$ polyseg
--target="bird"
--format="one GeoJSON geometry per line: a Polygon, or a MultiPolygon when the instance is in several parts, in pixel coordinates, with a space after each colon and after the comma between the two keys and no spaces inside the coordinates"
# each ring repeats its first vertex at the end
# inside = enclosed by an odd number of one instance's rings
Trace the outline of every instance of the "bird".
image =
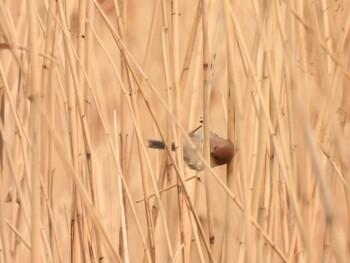
{"type": "MultiPolygon", "coordinates": [[[[217,166],[224,165],[230,162],[234,155],[234,146],[232,142],[219,136],[213,132],[209,132],[210,144],[210,164],[212,168],[217,166]]],[[[203,143],[203,124],[189,133],[189,136],[196,148],[195,150],[186,139],[183,142],[183,147],[184,159],[189,168],[193,170],[200,171],[204,169],[203,161],[199,158],[198,153],[203,143]]],[[[165,145],[163,141],[155,140],[148,140],[148,147],[156,149],[165,149],[165,145]]],[[[176,144],[172,143],[171,147],[173,151],[176,149],[176,144]]]]}

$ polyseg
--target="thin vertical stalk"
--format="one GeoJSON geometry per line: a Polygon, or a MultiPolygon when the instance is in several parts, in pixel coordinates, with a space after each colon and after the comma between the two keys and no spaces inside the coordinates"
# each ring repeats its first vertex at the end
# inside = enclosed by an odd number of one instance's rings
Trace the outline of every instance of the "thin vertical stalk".
{"type": "MultiPolygon", "coordinates": [[[[86,64],[85,60],[86,48],[86,30],[85,26],[87,7],[87,0],[79,0],[79,9],[78,32],[77,53],[77,57],[79,61],[79,67],[77,64],[77,76],[79,84],[80,94],[84,94],[85,86],[86,83],[83,72],[83,68],[86,64]]],[[[78,214],[79,224],[82,246],[82,251],[84,255],[85,260],[96,260],[95,249],[93,245],[90,227],[87,220],[85,211],[78,207],[78,214]]],[[[95,200],[94,189],[96,188],[94,179],[93,174],[91,154],[87,150],[86,153],[87,177],[82,170],[82,177],[83,179],[90,188],[92,199],[95,204],[95,200]]],[[[88,124],[88,119],[86,116],[86,127],[89,131],[90,126],[88,124]]],[[[86,112],[85,106],[85,102],[82,106],[86,112]]],[[[82,166],[82,161],[80,157],[80,166],[82,166]]],[[[78,133],[81,134],[81,126],[78,133]]],[[[83,206],[80,203],[79,206],[83,206]]],[[[81,142],[82,140],[78,140],[81,142]]]]}
{"type": "MultiPolygon", "coordinates": [[[[125,263],[128,263],[129,261],[128,239],[127,236],[125,210],[123,196],[123,190],[122,183],[121,174],[118,174],[118,193],[119,205],[121,220],[121,224],[123,239],[122,237],[123,247],[123,259],[125,263]]],[[[114,128],[115,140],[116,144],[118,142],[118,138],[117,136],[118,132],[117,128],[116,111],[114,111],[114,128]]],[[[117,144],[115,148],[116,150],[116,154],[117,160],[120,160],[119,155],[118,146],[117,144]]]]}
{"type": "MultiPolygon", "coordinates": [[[[249,261],[251,255],[250,254],[251,241],[250,224],[250,197],[248,196],[247,169],[247,159],[243,127],[243,121],[244,117],[243,112],[242,97],[241,90],[236,84],[233,77],[233,93],[235,109],[237,113],[237,124],[236,128],[237,132],[237,146],[240,150],[239,163],[240,173],[240,177],[242,182],[243,190],[243,199],[246,208],[243,213],[244,225],[245,234],[244,232],[244,246],[243,243],[240,247],[240,250],[248,250],[249,252],[245,254],[248,261],[249,261]]],[[[226,25],[227,39],[228,74],[235,76],[234,67],[234,59],[232,49],[234,43],[229,30],[232,27],[228,25],[229,21],[229,12],[231,12],[231,8],[228,2],[223,0],[224,20],[226,25]]]]}
{"type": "MultiPolygon", "coordinates": [[[[181,96],[183,87],[180,82],[180,43],[179,24],[179,20],[180,16],[179,11],[178,0],[172,0],[171,3],[171,10],[172,32],[172,69],[173,85],[174,115],[177,120],[181,123],[182,122],[181,109],[181,96]]],[[[187,209],[185,202],[185,197],[183,193],[179,191],[178,196],[178,201],[180,216],[180,231],[181,243],[185,244],[189,237],[191,233],[189,226],[189,222],[186,209],[187,209]]],[[[180,131],[178,129],[174,129],[174,141],[176,145],[179,145],[179,150],[175,151],[177,163],[179,165],[180,171],[179,176],[184,179],[183,159],[182,144],[182,139],[180,135],[180,131]]],[[[183,262],[189,262],[189,246],[185,246],[183,250],[182,249],[183,262]]],[[[181,184],[178,182],[179,186],[181,184]]]]}
{"type": "MultiPolygon", "coordinates": [[[[6,263],[10,262],[11,257],[10,255],[10,251],[9,242],[7,242],[7,238],[5,228],[5,213],[4,215],[5,210],[4,207],[3,192],[5,188],[4,185],[3,178],[0,178],[0,192],[1,196],[0,201],[1,202],[0,207],[0,218],[1,216],[0,223],[0,235],[1,241],[3,248],[3,254],[4,262],[6,263]]],[[[8,153],[6,142],[7,139],[4,134],[4,129],[3,120],[0,120],[0,128],[1,138],[3,141],[3,148],[4,156],[6,156],[6,158],[11,158],[9,154],[5,154],[8,153]]]]}
{"type": "MultiPolygon", "coordinates": [[[[203,156],[206,161],[210,164],[210,149],[209,126],[210,112],[209,107],[211,87],[209,80],[209,52],[208,11],[208,1],[202,0],[202,23],[203,45],[203,108],[203,114],[204,118],[203,127],[203,156]]],[[[212,251],[215,241],[214,226],[211,196],[212,196],[209,178],[209,172],[205,168],[205,183],[206,195],[207,217],[208,223],[209,241],[212,251]]]]}
{"type": "Polygon", "coordinates": [[[31,74],[30,83],[31,118],[32,129],[31,138],[32,147],[31,178],[31,247],[32,245],[31,254],[31,262],[34,263],[42,262],[41,253],[42,244],[40,227],[41,217],[41,189],[40,185],[41,153],[41,117],[34,104],[40,103],[41,95],[41,90],[40,69],[38,53],[39,53],[38,32],[38,26],[36,18],[36,7],[34,2],[30,1],[28,2],[29,28],[29,35],[30,57],[31,74]]]}
{"type": "MultiPolygon", "coordinates": [[[[151,250],[152,260],[155,261],[155,250],[154,225],[152,221],[148,196],[150,195],[150,191],[148,181],[148,174],[146,166],[146,161],[143,155],[142,150],[142,142],[138,141],[138,149],[139,153],[140,163],[142,182],[143,191],[146,202],[145,203],[145,210],[149,235],[149,245],[151,250]]],[[[130,73],[127,69],[127,83],[129,86],[131,97],[132,110],[135,114],[136,126],[141,128],[140,122],[138,106],[135,95],[136,93],[132,83],[132,79],[131,78],[130,73]]],[[[125,44],[125,37],[124,28],[122,23],[120,14],[119,9],[119,4],[114,0],[115,15],[116,13],[119,35],[125,44]]],[[[120,52],[124,52],[123,50],[120,52]]]]}
{"type": "Polygon", "coordinates": [[[194,21],[193,20],[190,36],[188,43],[182,68],[180,78],[180,82],[182,89],[182,95],[184,91],[186,86],[189,71],[190,63],[192,59],[193,52],[196,38],[199,26],[200,19],[202,15],[202,8],[203,0],[198,0],[198,4],[196,10],[194,21]]]}
{"type": "MultiPolygon", "coordinates": [[[[226,200],[226,207],[225,230],[226,235],[225,238],[225,262],[234,262],[234,252],[233,246],[235,243],[235,226],[234,222],[235,212],[234,206],[227,193],[226,200]]],[[[228,138],[231,142],[235,142],[235,123],[237,112],[235,109],[234,86],[234,82],[233,75],[229,73],[232,71],[231,65],[230,61],[227,66],[227,72],[228,70],[227,79],[228,88],[227,109],[227,130],[228,138]]],[[[235,46],[230,44],[234,43],[232,37],[234,34],[234,27],[229,23],[227,23],[227,12],[224,11],[225,5],[223,1],[221,1],[222,9],[225,17],[224,22],[225,32],[231,32],[231,34],[227,35],[227,45],[229,45],[226,50],[230,49],[230,55],[234,58],[235,46]]],[[[227,186],[230,191],[234,192],[235,175],[234,170],[234,162],[232,161],[227,165],[227,169],[226,182],[227,186]]],[[[235,156],[234,159],[235,160],[240,157],[235,156]]]]}

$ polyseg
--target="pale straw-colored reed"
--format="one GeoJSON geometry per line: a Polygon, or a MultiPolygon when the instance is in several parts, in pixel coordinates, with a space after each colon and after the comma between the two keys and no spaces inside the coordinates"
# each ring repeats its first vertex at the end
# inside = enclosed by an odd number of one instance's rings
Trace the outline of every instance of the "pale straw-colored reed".
{"type": "Polygon", "coordinates": [[[230,1],[226,0],[210,1],[138,1],[134,0],[26,1],[0,1],[0,234],[1,243],[0,262],[71,262],[349,262],[350,176],[350,130],[349,55],[350,3],[346,1],[230,1]],[[204,124],[203,146],[200,150],[205,169],[199,172],[191,170],[184,164],[182,146],[184,141],[191,141],[187,133],[198,126],[204,124]],[[210,168],[209,130],[229,139],[235,144],[235,157],[227,166],[210,168]],[[167,146],[163,152],[147,148],[147,139],[162,139],[167,146]],[[172,141],[177,146],[174,152],[170,149],[172,141]]]}

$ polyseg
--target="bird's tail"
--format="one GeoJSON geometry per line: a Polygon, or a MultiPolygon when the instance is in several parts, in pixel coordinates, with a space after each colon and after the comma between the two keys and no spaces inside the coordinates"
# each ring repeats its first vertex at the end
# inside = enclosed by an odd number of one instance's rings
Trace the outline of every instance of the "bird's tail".
{"type": "MultiPolygon", "coordinates": [[[[165,149],[165,145],[163,141],[155,140],[148,140],[148,146],[149,148],[160,149],[165,149]]],[[[175,148],[176,148],[174,143],[172,143],[172,146],[171,148],[174,152],[175,148]]]]}

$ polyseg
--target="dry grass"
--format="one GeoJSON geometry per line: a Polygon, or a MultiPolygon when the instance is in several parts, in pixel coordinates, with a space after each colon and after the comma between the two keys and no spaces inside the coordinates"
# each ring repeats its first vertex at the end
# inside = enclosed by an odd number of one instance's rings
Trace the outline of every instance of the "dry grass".
{"type": "Polygon", "coordinates": [[[37,262],[320,262],[349,262],[350,172],[350,134],[349,57],[350,1],[288,1],[160,1],[91,0],[69,1],[0,1],[0,168],[0,214],[1,262],[23,262],[24,258],[37,262]],[[200,120],[204,121],[203,161],[209,160],[208,130],[230,139],[235,143],[236,155],[229,165],[196,173],[185,166],[181,148],[183,140],[189,140],[187,132],[197,127],[200,120]],[[173,141],[180,146],[175,152],[148,150],[146,141],[151,138],[164,140],[168,145],[173,141]]]}

